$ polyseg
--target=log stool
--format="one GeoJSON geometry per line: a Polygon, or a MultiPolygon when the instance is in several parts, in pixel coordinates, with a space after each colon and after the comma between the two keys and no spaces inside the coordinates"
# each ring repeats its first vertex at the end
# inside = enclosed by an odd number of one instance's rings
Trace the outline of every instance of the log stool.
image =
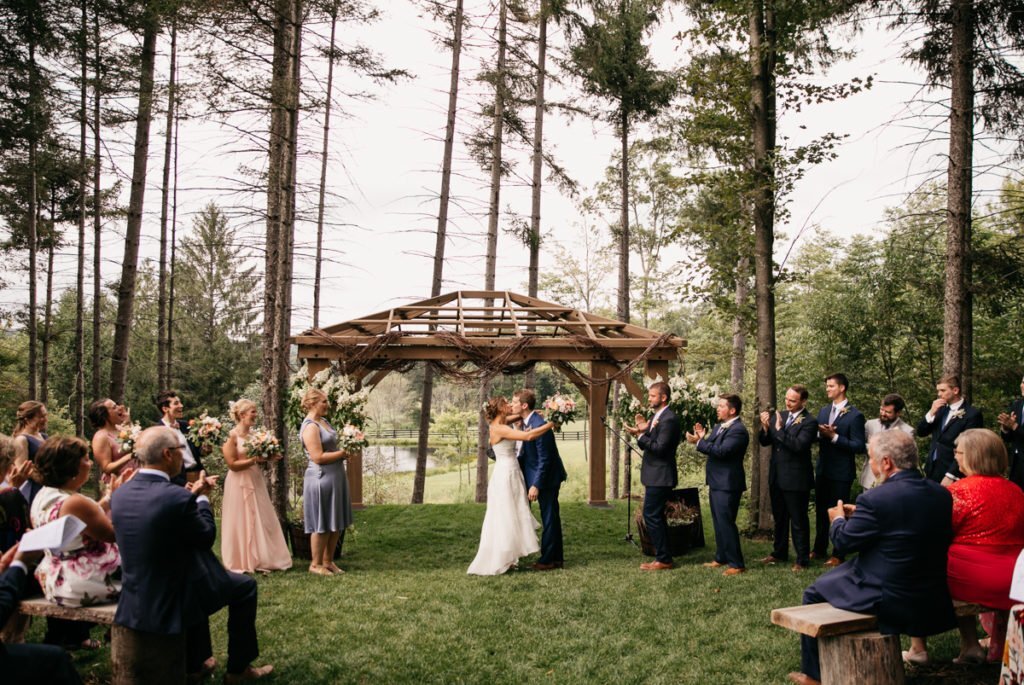
{"type": "Polygon", "coordinates": [[[113,676],[112,681],[113,685],[182,685],[186,680],[185,663],[186,649],[185,635],[163,635],[137,631],[114,624],[112,628],[111,655],[113,676]]]}

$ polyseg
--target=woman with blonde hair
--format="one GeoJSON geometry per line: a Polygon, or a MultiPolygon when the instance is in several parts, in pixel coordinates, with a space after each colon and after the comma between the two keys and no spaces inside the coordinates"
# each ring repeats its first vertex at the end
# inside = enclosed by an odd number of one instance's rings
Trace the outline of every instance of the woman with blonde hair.
{"type": "Polygon", "coordinates": [[[229,470],[225,480],[222,511],[221,549],[224,566],[232,571],[243,573],[262,571],[286,570],[292,566],[292,560],[279,522],[272,504],[260,466],[266,459],[247,456],[245,443],[257,417],[256,404],[246,398],[231,404],[230,415],[236,424],[221,449],[229,470]]]}
{"type": "Polygon", "coordinates": [[[300,439],[309,462],[303,478],[303,507],[305,532],[311,534],[312,559],[308,572],[318,575],[334,575],[344,573],[333,561],[333,553],[353,519],[345,461],[350,454],[338,448],[338,431],[324,419],[329,409],[329,402],[325,392],[311,387],[303,395],[301,406],[307,413],[300,428],[300,439]]]}
{"type": "MultiPolygon", "coordinates": [[[[41,402],[30,400],[22,403],[17,407],[15,425],[11,435],[14,439],[15,457],[15,467],[21,467],[25,461],[34,462],[36,453],[48,436],[46,432],[48,417],[47,407],[41,402]]],[[[19,488],[31,506],[41,486],[38,480],[38,475],[33,472],[33,476],[19,488]]]]}

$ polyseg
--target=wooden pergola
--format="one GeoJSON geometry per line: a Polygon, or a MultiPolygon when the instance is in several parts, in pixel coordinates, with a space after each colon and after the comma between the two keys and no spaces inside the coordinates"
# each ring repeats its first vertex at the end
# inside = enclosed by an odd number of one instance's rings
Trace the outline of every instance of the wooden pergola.
{"type": "MultiPolygon", "coordinates": [[[[602,419],[606,416],[611,381],[618,380],[635,396],[644,401],[647,392],[629,376],[632,368],[642,363],[646,377],[667,379],[669,362],[680,357],[687,342],[678,337],[508,291],[459,291],[319,329],[307,330],[293,338],[300,361],[306,361],[311,376],[336,361],[362,387],[374,387],[389,373],[422,361],[465,379],[524,371],[538,361],[553,364],[587,399],[589,411],[589,504],[606,507],[606,440],[602,419]],[[588,373],[576,368],[580,364],[589,364],[588,373]]],[[[362,505],[362,460],[356,457],[349,464],[350,492],[354,505],[362,505]]]]}

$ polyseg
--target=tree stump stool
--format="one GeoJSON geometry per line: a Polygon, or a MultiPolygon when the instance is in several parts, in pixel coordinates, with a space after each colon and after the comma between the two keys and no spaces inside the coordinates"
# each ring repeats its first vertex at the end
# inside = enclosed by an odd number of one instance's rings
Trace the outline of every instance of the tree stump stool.
{"type": "Polygon", "coordinates": [[[904,674],[899,635],[882,635],[877,630],[820,638],[818,643],[822,682],[829,685],[904,685],[904,674]]]}
{"type": "Polygon", "coordinates": [[[112,662],[112,685],[183,685],[186,681],[185,659],[186,653],[185,635],[163,635],[136,631],[114,624],[112,628],[111,656],[112,662]]]}

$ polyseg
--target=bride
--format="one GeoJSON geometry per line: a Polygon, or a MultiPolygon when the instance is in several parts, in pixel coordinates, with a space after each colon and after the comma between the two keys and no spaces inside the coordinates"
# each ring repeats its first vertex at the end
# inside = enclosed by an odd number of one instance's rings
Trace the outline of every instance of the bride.
{"type": "Polygon", "coordinates": [[[520,557],[539,551],[536,529],[539,525],[529,509],[524,479],[517,460],[515,441],[533,441],[554,426],[550,421],[531,431],[516,430],[506,425],[506,418],[509,414],[509,403],[504,397],[488,400],[483,411],[490,427],[490,443],[495,454],[495,462],[488,484],[488,499],[478,552],[466,573],[476,575],[500,575],[515,565],[520,557]]]}

